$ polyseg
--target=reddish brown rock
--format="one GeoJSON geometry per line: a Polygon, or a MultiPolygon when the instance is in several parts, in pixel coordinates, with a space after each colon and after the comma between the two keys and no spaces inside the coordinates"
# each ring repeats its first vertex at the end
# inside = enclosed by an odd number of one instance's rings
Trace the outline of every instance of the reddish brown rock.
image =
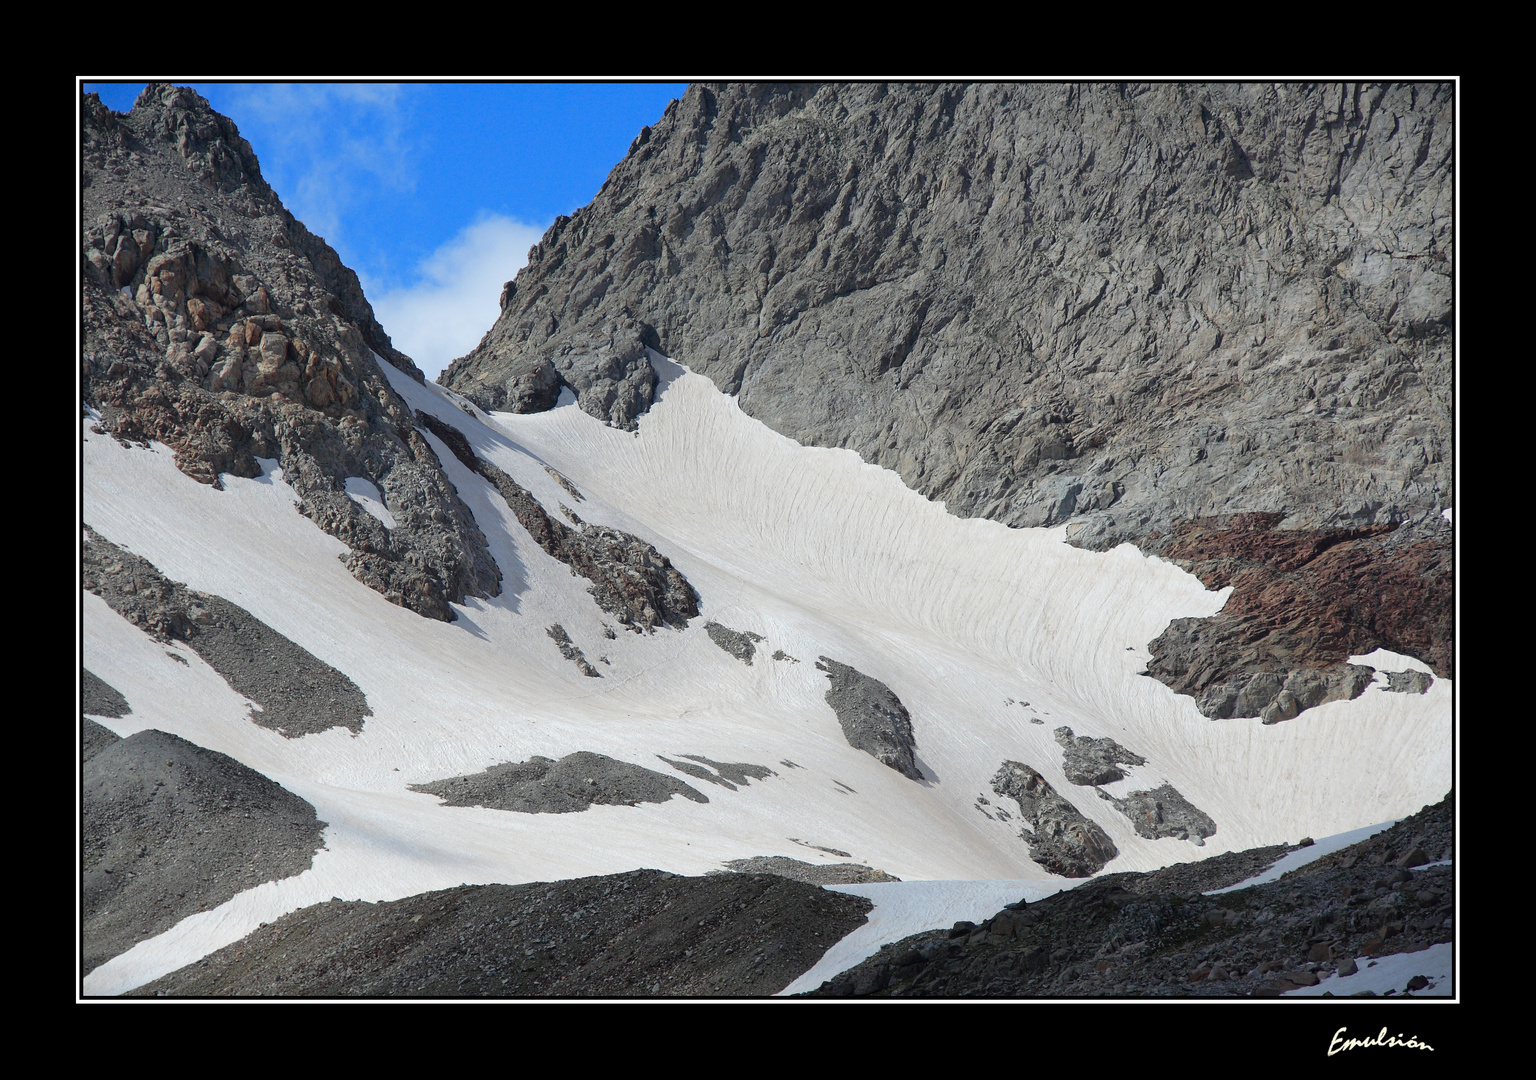
{"type": "Polygon", "coordinates": [[[1147,546],[1194,573],[1209,588],[1234,590],[1220,613],[1209,619],[1176,619],[1152,645],[1148,672],[1179,692],[1192,695],[1208,717],[1263,716],[1266,722],[1285,720],[1324,701],[1357,696],[1369,681],[1369,671],[1345,664],[1348,657],[1384,648],[1424,660],[1442,677],[1453,678],[1454,617],[1450,532],[1422,525],[1416,535],[1399,535],[1391,525],[1357,529],[1281,530],[1282,515],[1269,513],[1185,522],[1172,537],[1161,537],[1147,546]]]}

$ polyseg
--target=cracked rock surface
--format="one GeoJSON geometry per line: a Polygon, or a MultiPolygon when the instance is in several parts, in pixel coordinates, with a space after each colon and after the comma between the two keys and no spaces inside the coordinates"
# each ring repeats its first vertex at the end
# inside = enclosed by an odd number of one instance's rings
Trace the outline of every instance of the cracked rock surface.
{"type": "Polygon", "coordinates": [[[1215,834],[1217,830],[1215,822],[1192,804],[1170,784],[1165,782],[1154,790],[1133,792],[1121,799],[1101,790],[1098,796],[1110,802],[1131,821],[1138,834],[1151,839],[1168,837],[1189,841],[1203,847],[1204,839],[1215,834]]]}
{"type": "Polygon", "coordinates": [[[1082,786],[1096,786],[1124,779],[1125,775],[1118,765],[1144,766],[1147,761],[1111,739],[1075,735],[1070,727],[1064,726],[1055,729],[1053,734],[1057,742],[1063,749],[1064,770],[1070,783],[1082,786]]]}
{"type": "Polygon", "coordinates": [[[416,418],[434,435],[445,443],[465,466],[486,478],[501,494],[519,522],[542,549],[593,583],[588,590],[600,607],[628,627],[649,632],[659,623],[680,629],[698,613],[698,595],[683,575],[653,546],[621,530],[588,524],[567,509],[575,529],[551,516],[533,495],[497,466],[478,457],[460,430],[429,414],[419,411],[416,418]]]}

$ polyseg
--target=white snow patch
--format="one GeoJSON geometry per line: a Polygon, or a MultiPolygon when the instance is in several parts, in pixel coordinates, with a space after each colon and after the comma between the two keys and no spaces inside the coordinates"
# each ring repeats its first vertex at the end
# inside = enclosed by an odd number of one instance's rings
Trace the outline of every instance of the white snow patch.
{"type": "MultiPolygon", "coordinates": [[[[1370,667],[1380,673],[1406,671],[1411,670],[1433,675],[1433,670],[1424,662],[1412,657],[1390,651],[1382,647],[1369,654],[1349,657],[1347,663],[1370,667]]],[[[1443,681],[1437,678],[1436,682],[1443,681]]]]}
{"type": "Polygon", "coordinates": [[[1020,899],[1036,901],[1061,890],[1057,887],[1036,881],[997,880],[993,881],[911,881],[827,886],[829,890],[867,897],[875,904],[865,923],[834,944],[814,967],[775,996],[787,996],[815,989],[825,981],[857,965],[886,945],[925,931],[948,927],[961,920],[980,922],[1020,899]]]}
{"type": "Polygon", "coordinates": [[[345,481],[345,490],[349,497],[368,513],[383,523],[388,530],[396,527],[396,522],[384,501],[376,485],[365,477],[347,477],[345,481]]]}
{"type": "Polygon", "coordinates": [[[1388,821],[1319,839],[1311,845],[1286,854],[1261,873],[1231,886],[1205,892],[1204,895],[1216,895],[1235,891],[1275,881],[1284,875],[1334,852],[1362,841],[1394,825],[1396,821],[1388,821]]]}
{"type": "Polygon", "coordinates": [[[1442,510],[1442,515],[1447,522],[1453,524],[1453,508],[1447,507],[1442,510]]]}
{"type": "Polygon", "coordinates": [[[562,385],[559,392],[554,408],[561,408],[572,405],[577,404],[577,398],[569,386],[562,385]]]}
{"type": "Polygon", "coordinates": [[[1359,969],[1356,974],[1348,976],[1331,975],[1314,986],[1304,987],[1286,992],[1283,996],[1296,997],[1316,997],[1329,992],[1335,997],[1347,997],[1365,991],[1373,991],[1378,997],[1395,990],[1394,996],[1405,995],[1407,983],[1416,975],[1424,975],[1429,981],[1429,986],[1411,993],[1413,997],[1453,997],[1453,947],[1451,943],[1440,943],[1418,952],[1394,954],[1378,958],[1360,957],[1355,960],[1359,969]]]}

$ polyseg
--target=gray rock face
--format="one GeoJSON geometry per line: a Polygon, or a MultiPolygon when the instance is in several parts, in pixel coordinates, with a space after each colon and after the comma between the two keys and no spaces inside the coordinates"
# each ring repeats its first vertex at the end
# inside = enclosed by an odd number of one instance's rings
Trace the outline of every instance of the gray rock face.
{"type": "Polygon", "coordinates": [[[894,882],[902,880],[879,870],[854,863],[845,863],[816,865],[781,856],[759,856],[727,861],[724,865],[731,871],[737,873],[768,873],[819,886],[847,884],[894,882]]]}
{"type": "Polygon", "coordinates": [[[581,812],[593,805],[635,805],[642,802],[666,802],[675,793],[698,803],[708,803],[708,798],[688,785],[664,774],[591,752],[575,752],[557,760],[535,755],[525,762],[497,764],[480,773],[410,786],[412,790],[440,796],[448,806],[480,806],[492,809],[526,813],[560,813],[581,812]]]}
{"type": "Polygon", "coordinates": [[[914,780],[924,779],[914,760],[915,743],[910,715],[897,697],[885,684],[850,667],[822,655],[816,664],[818,669],[827,673],[832,686],[824,696],[836,714],[849,745],[866,752],[891,768],[914,780]]]}
{"type": "Polygon", "coordinates": [[[723,650],[750,667],[755,656],[755,643],[766,639],[762,636],[749,631],[736,631],[712,621],[705,624],[705,630],[712,641],[723,650]]]}
{"type": "Polygon", "coordinates": [[[1186,798],[1169,784],[1165,783],[1155,790],[1134,792],[1122,799],[1114,797],[1102,790],[1097,791],[1100,797],[1113,803],[1131,822],[1139,835],[1149,838],[1171,837],[1192,842],[1203,847],[1204,839],[1216,833],[1216,825],[1210,817],[1188,802],[1186,798]]]}
{"type": "Polygon", "coordinates": [[[126,716],[131,712],[128,702],[121,693],[88,670],[82,667],[82,712],[86,714],[115,718],[126,716]]]}
{"type": "Polygon", "coordinates": [[[341,726],[357,735],[371,711],[364,694],[345,674],[329,666],[234,603],[220,597],[194,591],[165,577],[150,562],[109,542],[85,526],[82,565],[84,588],[101,596],[117,612],[159,641],[184,641],[224,678],[230,688],[261,707],[249,714],[252,721],[292,739],[341,726]]]}
{"type": "Polygon", "coordinates": [[[416,418],[434,435],[441,439],[465,466],[487,478],[499,491],[519,522],[542,549],[593,583],[589,591],[600,607],[637,632],[651,632],[658,623],[680,629],[698,613],[696,592],[681,573],[653,546],[621,530],[587,524],[567,508],[565,512],[576,525],[575,529],[551,516],[535,498],[499,467],[478,458],[461,431],[423,411],[416,418]]]}
{"type": "Polygon", "coordinates": [[[380,328],[354,274],[326,243],[293,218],[263,179],[249,145],[230,122],[189,89],[149,84],[129,114],[114,113],[86,94],[82,132],[84,342],[81,369],[83,401],[101,414],[99,429],[131,442],[158,440],[170,446],[183,473],[219,488],[222,473],[247,478],[261,475],[257,458],[277,458],[306,515],[352,550],[343,558],[351,573],[395,603],[437,620],[452,621],[451,602],[497,595],[501,578],[482,535],[380,369],[375,354],[419,380],[422,375],[380,328]],[[388,530],[345,495],[347,477],[366,477],[379,488],[397,524],[388,530]]]}
{"type": "Polygon", "coordinates": [[[548,408],[556,379],[573,386],[588,412],[625,427],[647,403],[646,343],[710,377],[751,415],[804,444],[850,447],[956,512],[1028,527],[1081,519],[1072,542],[1101,549],[1189,518],[1243,510],[1286,511],[1297,526],[1402,521],[1450,503],[1452,98],[1449,84],[791,85],[694,85],[639,137],[590,205],[554,224],[504,294],[502,314],[478,347],[447,370],[441,381],[487,407],[548,408]]]}
{"type": "Polygon", "coordinates": [[[217,906],[248,888],[308,870],[324,829],[311,805],[238,761],[153,729],[102,747],[83,765],[83,972],[87,972],[136,944],[168,929],[185,916],[217,906]]]}
{"type": "Polygon", "coordinates": [[[1130,819],[1139,834],[1148,838],[1175,837],[1203,846],[1204,838],[1216,834],[1216,824],[1166,782],[1155,790],[1134,792],[1122,799],[1111,796],[1098,786],[1126,778],[1119,765],[1144,766],[1147,761],[1110,739],[1075,736],[1069,726],[1055,728],[1054,735],[1063,752],[1064,771],[1073,785],[1093,786],[1100,797],[1111,802],[1130,819]]]}
{"type": "Polygon", "coordinates": [[[1064,768],[1069,782],[1075,785],[1092,786],[1110,783],[1123,779],[1126,774],[1116,766],[1120,764],[1139,766],[1146,765],[1145,759],[1121,746],[1112,739],[1075,736],[1070,727],[1062,726],[1054,730],[1055,739],[1063,749],[1064,768]]]}
{"type": "Polygon", "coordinates": [[[1103,829],[1080,813],[1074,805],[1057,793],[1037,771],[1019,762],[1005,761],[993,779],[991,788],[997,795],[1015,800],[1023,819],[1031,828],[1018,834],[1030,846],[1030,858],[1051,873],[1071,878],[1092,876],[1118,855],[1118,850],[1103,829]]]}

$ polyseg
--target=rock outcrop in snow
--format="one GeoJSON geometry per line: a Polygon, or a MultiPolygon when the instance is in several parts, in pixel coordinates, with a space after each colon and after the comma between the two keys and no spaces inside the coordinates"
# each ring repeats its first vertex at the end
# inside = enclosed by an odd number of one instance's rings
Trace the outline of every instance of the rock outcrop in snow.
{"type": "Polygon", "coordinates": [[[836,714],[849,745],[864,751],[894,770],[914,780],[924,779],[914,757],[915,743],[910,715],[897,696],[883,683],[849,666],[821,655],[816,664],[817,669],[826,672],[831,685],[824,697],[836,714]]]}
{"type": "Polygon", "coordinates": [[[501,494],[519,522],[541,548],[592,583],[589,591],[599,606],[631,630],[650,632],[658,623],[680,629],[698,613],[698,594],[668,559],[649,544],[621,530],[587,524],[567,509],[566,514],[575,524],[574,529],[549,514],[537,500],[502,469],[478,457],[461,432],[426,412],[418,412],[417,420],[447,445],[462,464],[486,478],[501,494]]]}
{"type": "Polygon", "coordinates": [[[1052,873],[1071,878],[1086,877],[1096,873],[1120,853],[1101,827],[1086,817],[1068,800],[1062,796],[1032,767],[1015,761],[1005,761],[992,780],[992,789],[997,795],[1014,800],[1027,828],[1018,835],[1029,845],[1031,859],[1052,873]]]}
{"type": "Polygon", "coordinates": [[[705,804],[709,799],[692,787],[656,771],[591,752],[575,752],[557,760],[535,755],[526,761],[501,763],[475,774],[412,785],[410,789],[439,796],[447,806],[477,806],[523,813],[566,813],[583,811],[594,805],[635,805],[642,802],[665,802],[675,794],[705,804]]]}

